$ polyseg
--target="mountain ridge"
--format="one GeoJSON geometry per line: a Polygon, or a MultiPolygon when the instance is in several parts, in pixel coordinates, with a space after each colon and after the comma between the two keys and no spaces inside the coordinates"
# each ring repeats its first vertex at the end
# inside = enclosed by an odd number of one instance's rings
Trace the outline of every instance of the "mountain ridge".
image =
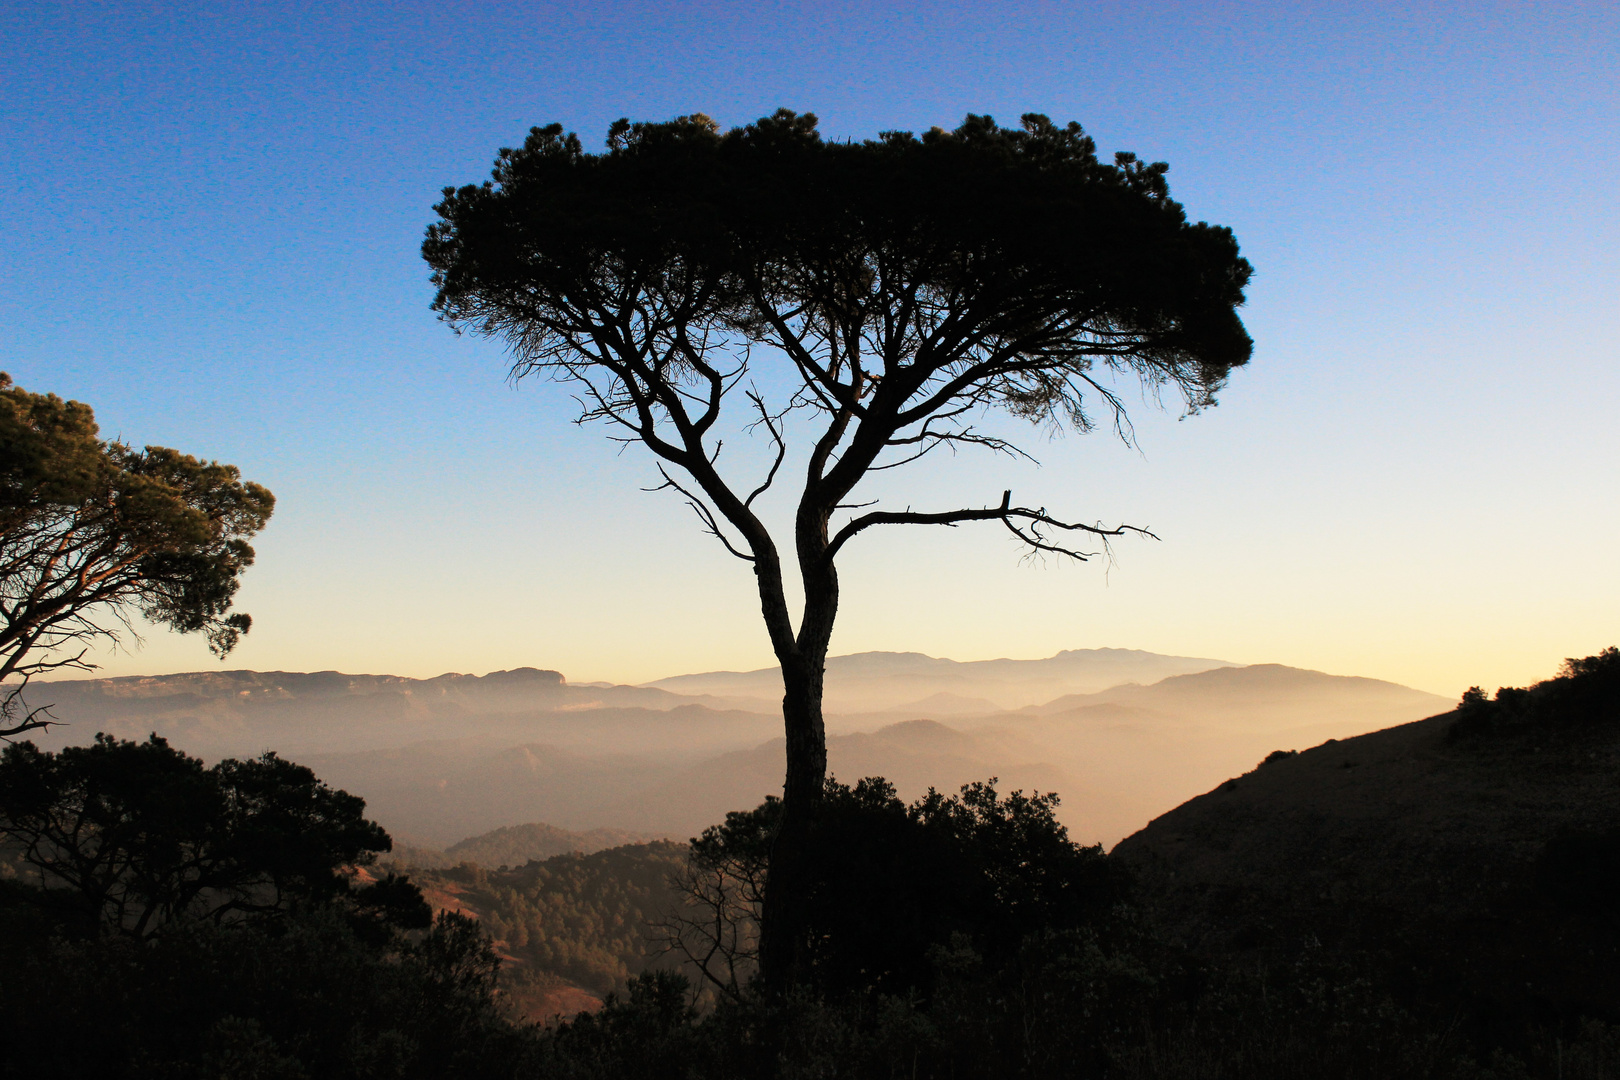
{"type": "MultiPolygon", "coordinates": [[[[1017,708],[1072,692],[1094,692],[1129,681],[1155,682],[1165,677],[1236,665],[1229,661],[1158,654],[1143,650],[1109,649],[1063,650],[1049,657],[1027,660],[1006,658],[960,661],[914,652],[870,651],[829,657],[826,667],[826,709],[829,713],[878,712],[901,707],[939,693],[987,700],[1000,709],[1017,708]]],[[[672,676],[640,685],[680,693],[702,693],[724,699],[780,700],[779,667],[772,666],[746,671],[714,671],[672,676]]]]}

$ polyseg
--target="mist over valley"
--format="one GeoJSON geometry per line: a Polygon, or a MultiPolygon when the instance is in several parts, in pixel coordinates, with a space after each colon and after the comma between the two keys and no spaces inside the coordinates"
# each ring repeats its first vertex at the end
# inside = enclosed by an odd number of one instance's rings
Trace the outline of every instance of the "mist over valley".
{"type": "MultiPolygon", "coordinates": [[[[29,696],[61,720],[34,740],[47,749],[87,742],[99,730],[130,740],[155,733],[206,761],[273,751],[311,766],[327,782],[366,798],[368,812],[402,843],[436,850],[499,828],[539,823],[566,830],[621,829],[629,835],[683,839],[780,789],[784,757],[780,708],[768,695],[776,669],[675,676],[642,686],[570,684],[559,672],[529,668],[478,675],[449,674],[428,680],[378,675],[234,671],[35,683],[29,696]]],[[[1066,651],[1042,660],[955,661],[912,653],[866,653],[830,658],[827,679],[829,772],[845,782],[884,775],[905,799],[995,776],[1003,790],[1056,791],[1063,799],[1059,814],[1078,841],[1111,844],[1278,749],[1298,749],[1431,716],[1453,704],[1439,696],[1377,680],[1120,649],[1066,651]]]]}

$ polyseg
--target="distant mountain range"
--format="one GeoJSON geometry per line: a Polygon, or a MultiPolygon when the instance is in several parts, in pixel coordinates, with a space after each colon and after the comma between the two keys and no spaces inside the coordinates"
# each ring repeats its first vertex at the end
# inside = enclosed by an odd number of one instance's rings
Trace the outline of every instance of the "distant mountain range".
{"type": "MultiPolygon", "coordinates": [[[[1068,650],[1038,661],[1001,659],[962,662],[915,653],[867,652],[829,658],[826,669],[825,708],[829,713],[852,714],[913,709],[952,713],[996,711],[1038,704],[1067,694],[1090,693],[1127,683],[1149,684],[1172,676],[1231,666],[1227,661],[1155,654],[1137,649],[1068,650]]],[[[782,691],[778,667],[742,672],[719,671],[666,678],[645,685],[684,695],[705,695],[740,705],[778,709],[782,691]]]]}
{"type": "Polygon", "coordinates": [[[253,754],[269,748],[288,755],[392,748],[430,740],[472,738],[509,744],[542,739],[568,745],[582,741],[597,749],[622,734],[636,748],[703,746],[716,737],[728,746],[775,729],[762,726],[762,717],[709,706],[721,704],[699,696],[683,696],[654,688],[568,684],[557,671],[523,668],[480,676],[451,673],[427,680],[383,675],[231,671],[32,683],[27,692],[30,705],[48,705],[62,724],[34,738],[46,746],[85,741],[97,730],[135,739],[155,731],[191,752],[208,757],[253,754]],[[750,734],[730,738],[730,730],[749,727],[750,734]]]}
{"type": "MultiPolygon", "coordinates": [[[[208,758],[255,755],[269,748],[313,767],[324,780],[367,798],[370,814],[407,841],[436,847],[500,827],[542,821],[564,830],[614,829],[682,839],[781,788],[783,753],[775,669],[680,676],[645,686],[572,686],[556,671],[527,668],[481,676],[449,675],[423,680],[387,676],[243,671],[36,683],[28,696],[65,722],[34,740],[47,747],[87,741],[97,730],[135,739],[156,731],[184,750],[208,758]]],[[[1448,700],[1394,684],[1270,665],[1239,667],[1220,661],[1106,649],[1065,652],[1045,660],[960,662],[906,653],[869,653],[833,658],[828,664],[829,762],[841,780],[884,774],[908,797],[996,775],[1002,787],[1055,790],[1064,797],[1063,817],[1079,839],[1111,842],[1276,749],[1300,748],[1429,716],[1450,707],[1448,700]]]]}
{"type": "MultiPolygon", "coordinates": [[[[1252,766],[1273,749],[1297,749],[1434,715],[1454,704],[1438,696],[1379,680],[1335,676],[1276,665],[1220,668],[1166,679],[1149,686],[1129,685],[1090,695],[1068,695],[1040,707],[968,717],[919,718],[828,737],[829,771],[849,783],[866,775],[884,775],[910,800],[931,786],[951,792],[965,782],[997,776],[1004,791],[1019,788],[1058,792],[1064,800],[1063,818],[1078,839],[1111,843],[1142,826],[1149,818],[1252,766]]],[[[780,789],[785,750],[781,737],[770,742],[691,765],[661,785],[640,792],[613,808],[613,824],[653,830],[666,821],[683,835],[780,789]]]]}

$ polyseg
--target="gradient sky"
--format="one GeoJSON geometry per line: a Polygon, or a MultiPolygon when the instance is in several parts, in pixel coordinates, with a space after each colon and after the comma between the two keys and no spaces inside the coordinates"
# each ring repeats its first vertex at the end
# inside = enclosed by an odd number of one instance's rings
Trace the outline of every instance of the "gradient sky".
{"type": "MultiPolygon", "coordinates": [[[[640,492],[651,463],[569,423],[574,405],[556,385],[509,385],[501,349],[438,325],[418,245],[440,187],[482,180],[496,148],[520,142],[529,125],[560,121],[598,148],[609,122],[705,111],[729,127],[784,106],[817,113],[829,138],[957,124],[969,110],[1012,124],[1025,110],[1081,121],[1103,149],[1169,161],[1172,191],[1193,217],[1231,225],[1257,271],[1245,317],[1258,348],[1212,412],[1187,420],[1138,408],[1139,451],[1097,434],[1029,440],[1042,468],[961,456],[891,489],[920,508],[993,503],[1006,486],[1024,503],[1153,527],[1163,541],[1122,542],[1113,565],[1028,564],[999,527],[892,532],[849,549],[836,651],[913,650],[968,660],[1112,645],[1382,677],[1442,693],[1530,681],[1620,638],[1620,347],[1620,125],[1615,76],[1620,6],[1594,4],[390,4],[5,4],[0,20],[0,176],[8,201],[0,243],[0,364],[23,386],[91,402],[106,434],[234,462],[281,500],[240,598],[257,623],[228,667],[433,674],[532,665],[619,682],[771,663],[747,569],[700,534],[676,499],[640,492]]],[[[199,641],[151,632],[142,649],[102,658],[110,675],[215,668],[199,641]]]]}

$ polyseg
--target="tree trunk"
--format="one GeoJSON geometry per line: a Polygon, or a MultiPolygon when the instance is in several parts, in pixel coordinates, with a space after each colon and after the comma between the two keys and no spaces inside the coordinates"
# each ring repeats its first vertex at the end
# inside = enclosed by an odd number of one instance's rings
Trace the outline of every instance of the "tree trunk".
{"type": "Polygon", "coordinates": [[[784,690],[783,707],[786,737],[786,769],[782,814],[771,848],[762,918],[760,954],[761,971],[768,989],[778,993],[799,981],[808,910],[806,893],[813,873],[812,832],[826,777],[826,744],[821,706],[825,651],[813,660],[803,656],[783,665],[784,690]]]}
{"type": "Polygon", "coordinates": [[[801,512],[797,539],[805,594],[804,614],[792,654],[781,657],[784,688],[783,711],[786,740],[786,770],[781,821],[771,847],[762,917],[760,952],[761,972],[768,990],[777,994],[800,981],[808,917],[808,888],[813,883],[815,821],[825,787],[827,768],[826,739],[822,707],[826,660],[838,601],[838,583],[835,569],[819,557],[826,549],[826,514],[801,512]]]}

